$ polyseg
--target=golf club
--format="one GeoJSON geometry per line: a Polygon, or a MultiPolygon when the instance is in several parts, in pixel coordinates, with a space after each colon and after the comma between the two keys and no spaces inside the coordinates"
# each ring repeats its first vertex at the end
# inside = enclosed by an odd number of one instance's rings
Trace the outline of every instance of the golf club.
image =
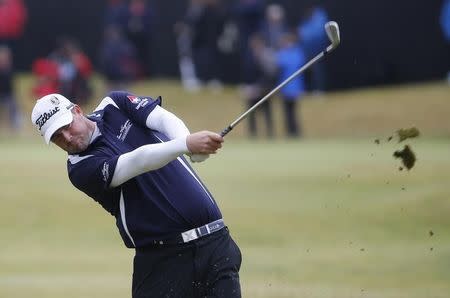
{"type": "Polygon", "coordinates": [[[288,83],[294,78],[302,73],[312,65],[335,49],[340,43],[340,36],[339,27],[337,23],[333,21],[325,23],[325,30],[329,39],[331,43],[327,48],[308,62],[284,81],[277,86],[244,113],[240,116],[220,133],[223,138],[226,135],[238,124],[263,103],[275,93],[288,83]]]}

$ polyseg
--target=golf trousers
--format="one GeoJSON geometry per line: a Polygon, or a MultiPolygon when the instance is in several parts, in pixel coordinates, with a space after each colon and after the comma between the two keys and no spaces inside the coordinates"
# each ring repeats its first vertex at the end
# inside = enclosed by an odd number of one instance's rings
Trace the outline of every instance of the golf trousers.
{"type": "Polygon", "coordinates": [[[133,274],[132,298],[151,298],[155,297],[174,298],[202,298],[207,297],[240,298],[241,294],[239,279],[239,271],[242,259],[240,250],[229,234],[228,228],[226,227],[214,233],[184,244],[164,245],[156,245],[142,249],[136,249],[133,274]]]}

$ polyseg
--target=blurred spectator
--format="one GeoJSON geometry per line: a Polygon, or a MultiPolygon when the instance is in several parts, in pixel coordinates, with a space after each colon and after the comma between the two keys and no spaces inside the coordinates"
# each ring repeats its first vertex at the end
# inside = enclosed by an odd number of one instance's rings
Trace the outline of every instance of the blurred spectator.
{"type": "Polygon", "coordinates": [[[7,45],[14,51],[14,47],[15,41],[21,37],[23,33],[24,27],[27,20],[27,12],[26,8],[21,0],[0,0],[0,43],[7,45]]]}
{"type": "Polygon", "coordinates": [[[65,96],[76,100],[77,104],[82,105],[86,103],[91,93],[89,82],[90,77],[92,73],[92,66],[90,61],[75,41],[69,38],[61,38],[57,47],[50,55],[50,58],[58,64],[59,88],[59,92],[65,96]]]}
{"type": "Polygon", "coordinates": [[[118,28],[124,29],[126,25],[127,11],[127,4],[125,0],[108,0],[106,4],[106,8],[104,18],[104,27],[106,28],[110,26],[120,27],[118,28]]]}
{"type": "Polygon", "coordinates": [[[9,116],[9,121],[12,129],[17,130],[20,128],[21,117],[18,108],[13,88],[13,81],[15,69],[13,63],[16,44],[17,40],[22,37],[24,28],[27,20],[27,10],[22,0],[0,0],[0,104],[7,109],[9,116]]]}
{"type": "Polygon", "coordinates": [[[35,77],[36,81],[33,87],[32,92],[34,97],[39,98],[52,93],[58,93],[60,89],[59,90],[59,85],[58,64],[50,59],[46,58],[37,58],[33,63],[32,68],[32,72],[35,77]]]}
{"type": "MultiPolygon", "coordinates": [[[[448,45],[450,45],[450,0],[444,0],[443,3],[440,19],[441,26],[448,45]]],[[[450,85],[450,69],[447,76],[447,80],[450,85]]]]}
{"type": "MultiPolygon", "coordinates": [[[[245,84],[243,89],[249,108],[257,102],[274,88],[277,82],[279,68],[278,67],[275,54],[279,49],[287,31],[285,16],[283,7],[277,4],[271,4],[266,7],[264,17],[255,33],[250,36],[249,45],[249,52],[246,57],[245,61],[246,65],[246,75],[245,84]]],[[[271,105],[271,101],[265,101],[261,106],[261,111],[264,115],[266,124],[267,134],[269,137],[273,137],[273,129],[271,105]]],[[[256,113],[249,115],[249,131],[251,136],[256,136],[257,132],[256,113]]]]}
{"type": "Polygon", "coordinates": [[[284,8],[277,4],[268,5],[265,11],[265,18],[263,23],[262,30],[266,44],[266,45],[270,47],[274,50],[278,49],[280,45],[282,36],[286,33],[287,29],[284,8]]]}
{"type": "Polygon", "coordinates": [[[252,54],[249,45],[250,36],[260,31],[264,20],[265,10],[265,4],[264,0],[238,0],[233,10],[233,17],[237,25],[239,34],[239,52],[241,82],[246,83],[253,81],[252,76],[253,70],[252,54]]]}
{"type": "Polygon", "coordinates": [[[186,21],[192,29],[193,38],[192,41],[192,50],[196,72],[198,77],[202,83],[206,83],[214,89],[220,89],[221,85],[219,52],[218,47],[218,41],[223,31],[226,18],[226,12],[220,0],[200,0],[197,4],[195,11],[189,17],[186,21]]]}
{"type": "MultiPolygon", "coordinates": [[[[275,58],[275,53],[278,49],[283,35],[286,31],[284,13],[283,8],[277,4],[270,4],[265,10],[264,18],[260,24],[258,30],[249,37],[249,54],[246,59],[247,66],[246,83],[243,88],[248,107],[249,108],[255,104],[275,86],[277,75],[277,66],[275,58]]],[[[266,128],[268,137],[273,137],[272,103],[267,99],[258,109],[262,110],[249,115],[249,132],[252,137],[256,136],[257,132],[257,128],[256,117],[259,112],[264,113],[266,128]]]]}
{"type": "Polygon", "coordinates": [[[36,82],[33,88],[33,95],[37,97],[52,93],[60,93],[75,100],[77,104],[85,104],[91,94],[91,89],[89,81],[92,74],[92,65],[89,59],[76,43],[75,41],[67,38],[60,39],[56,48],[47,58],[39,58],[34,61],[32,68],[33,73],[36,77],[36,82]]]}
{"type": "Polygon", "coordinates": [[[6,107],[7,112],[9,116],[9,122],[12,129],[16,131],[20,128],[21,120],[18,107],[15,96],[14,92],[13,79],[13,66],[12,55],[10,49],[6,46],[0,46],[0,102],[2,109],[6,107]]]}
{"type": "Polygon", "coordinates": [[[203,8],[202,7],[202,0],[190,0],[183,20],[174,25],[174,30],[175,34],[179,60],[179,67],[182,83],[184,88],[189,91],[197,91],[200,87],[199,79],[197,78],[195,66],[193,58],[192,45],[194,30],[190,21],[196,18],[203,8]]]}
{"type": "MultiPolygon", "coordinates": [[[[252,70],[252,80],[246,84],[245,84],[243,89],[247,104],[247,110],[255,104],[271,90],[276,82],[277,74],[277,67],[274,52],[271,48],[267,46],[265,41],[260,33],[255,33],[250,37],[249,46],[253,65],[252,70]]],[[[273,121],[271,103],[269,99],[256,109],[254,113],[249,114],[249,133],[251,137],[257,137],[257,123],[256,118],[259,113],[263,113],[265,122],[266,132],[268,137],[273,137],[273,121]]]]}
{"type": "Polygon", "coordinates": [[[140,73],[141,71],[141,76],[149,76],[151,72],[151,61],[152,32],[155,16],[147,0],[130,0],[125,15],[125,22],[124,34],[133,45],[137,51],[137,56],[141,66],[140,73]]]}
{"type": "Polygon", "coordinates": [[[61,93],[67,97],[74,98],[73,82],[76,80],[77,74],[77,70],[75,64],[71,59],[69,53],[69,49],[68,43],[71,42],[66,39],[67,38],[63,38],[58,41],[57,47],[50,54],[49,58],[53,61],[58,65],[58,74],[59,88],[61,93]]]}
{"type": "MultiPolygon", "coordinates": [[[[276,58],[280,76],[279,79],[279,83],[285,80],[300,68],[305,62],[305,56],[302,50],[298,45],[298,40],[296,34],[289,32],[284,34],[281,41],[281,49],[276,53],[276,58]]],[[[286,131],[288,136],[291,137],[301,136],[302,132],[301,126],[297,116],[297,108],[296,104],[304,92],[304,85],[303,76],[297,76],[281,89],[283,101],[285,120],[286,131]]]]}
{"type": "Polygon", "coordinates": [[[123,90],[127,84],[137,78],[139,73],[139,67],[134,46],[124,37],[120,28],[110,24],[105,30],[104,35],[104,39],[101,46],[100,53],[100,71],[105,77],[107,81],[107,88],[110,90],[123,90]]]}
{"type": "MultiPolygon", "coordinates": [[[[307,9],[303,20],[298,27],[298,34],[307,59],[310,59],[316,55],[328,45],[328,39],[325,31],[324,26],[329,19],[328,15],[324,8],[318,5],[313,5],[307,9]]],[[[323,93],[326,89],[326,75],[325,64],[322,62],[317,62],[310,68],[311,82],[311,89],[316,93],[323,93]]]]}
{"type": "Polygon", "coordinates": [[[72,91],[75,96],[74,98],[78,98],[78,103],[83,104],[87,102],[92,93],[92,91],[90,83],[90,79],[92,75],[93,69],[92,64],[90,60],[87,55],[83,52],[77,43],[71,42],[67,44],[68,48],[68,54],[72,62],[74,63],[77,74],[73,83],[72,91]]]}

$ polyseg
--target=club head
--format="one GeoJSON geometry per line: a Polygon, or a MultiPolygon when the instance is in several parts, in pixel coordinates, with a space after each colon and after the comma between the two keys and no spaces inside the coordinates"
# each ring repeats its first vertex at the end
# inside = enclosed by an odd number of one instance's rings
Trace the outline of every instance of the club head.
{"type": "Polygon", "coordinates": [[[331,43],[330,48],[329,46],[328,51],[335,49],[340,43],[340,36],[339,27],[337,23],[333,21],[332,21],[325,23],[325,30],[328,36],[331,43]]]}

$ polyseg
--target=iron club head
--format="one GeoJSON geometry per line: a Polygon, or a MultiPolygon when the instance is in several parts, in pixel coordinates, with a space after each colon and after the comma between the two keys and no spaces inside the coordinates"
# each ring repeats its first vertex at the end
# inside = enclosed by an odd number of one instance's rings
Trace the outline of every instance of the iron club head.
{"type": "Polygon", "coordinates": [[[331,45],[328,49],[328,50],[332,50],[336,48],[340,43],[340,36],[339,27],[337,23],[333,21],[332,21],[325,23],[325,30],[328,36],[330,41],[331,41],[331,45]]]}

